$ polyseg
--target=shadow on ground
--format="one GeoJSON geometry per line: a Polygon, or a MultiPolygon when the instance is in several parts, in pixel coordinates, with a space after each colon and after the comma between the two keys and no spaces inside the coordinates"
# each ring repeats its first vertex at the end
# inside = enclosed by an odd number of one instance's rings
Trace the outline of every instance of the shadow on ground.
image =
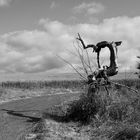
{"type": "MultiPolygon", "coordinates": [[[[4,109],[1,109],[1,110],[6,112],[7,114],[20,117],[23,118],[27,118],[27,120],[25,121],[30,122],[38,122],[43,118],[39,117],[35,117],[23,114],[23,113],[20,112],[22,111],[17,111],[4,109]]],[[[29,109],[29,111],[30,111],[30,110],[29,109]]],[[[26,110],[26,112],[27,112],[27,111],[26,110]]]]}

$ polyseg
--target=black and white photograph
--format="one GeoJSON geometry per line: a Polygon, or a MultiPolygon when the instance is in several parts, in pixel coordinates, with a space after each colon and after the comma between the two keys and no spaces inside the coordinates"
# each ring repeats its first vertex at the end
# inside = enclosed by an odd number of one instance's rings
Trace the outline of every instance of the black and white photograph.
{"type": "Polygon", "coordinates": [[[0,140],[140,140],[140,0],[0,0],[0,140]]]}

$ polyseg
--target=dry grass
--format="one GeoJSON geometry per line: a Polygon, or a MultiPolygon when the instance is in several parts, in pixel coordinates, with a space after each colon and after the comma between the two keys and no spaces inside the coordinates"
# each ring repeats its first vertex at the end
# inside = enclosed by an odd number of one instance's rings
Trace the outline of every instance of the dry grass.
{"type": "MultiPolygon", "coordinates": [[[[56,107],[52,108],[51,109],[51,113],[54,115],[50,115],[50,117],[53,121],[59,123],[57,124],[62,123],[66,125],[69,122],[77,122],[81,125],[80,126],[76,126],[76,129],[79,129],[80,136],[84,134],[89,136],[89,138],[87,139],[106,140],[110,139],[115,140],[129,139],[137,140],[139,139],[140,125],[140,97],[139,92],[137,93],[133,92],[130,90],[124,87],[119,87],[115,86],[115,87],[109,89],[110,94],[108,97],[106,93],[102,88],[98,94],[92,90],[91,90],[87,93],[82,94],[82,96],[77,100],[71,101],[56,107]],[[53,109],[55,110],[56,109],[58,111],[53,111],[53,109]]],[[[124,83],[124,81],[121,81],[122,83],[130,86],[130,82],[132,88],[137,88],[139,91],[139,81],[135,86],[132,81],[124,83]]],[[[45,119],[47,120],[48,115],[45,111],[46,115],[43,116],[47,118],[45,119]]],[[[63,128],[63,131],[65,131],[65,128],[63,128]]]]}
{"type": "MultiPolygon", "coordinates": [[[[62,80],[60,81],[12,81],[2,82],[0,83],[0,87],[5,88],[11,88],[9,89],[13,88],[16,89],[31,90],[35,89],[36,91],[36,89],[51,88],[58,88],[67,89],[65,88],[72,89],[83,89],[85,84],[85,81],[77,80],[62,80]]],[[[138,79],[123,79],[119,80],[115,80],[115,82],[126,85],[130,87],[133,87],[137,89],[140,89],[140,80],[138,79]]],[[[112,88],[120,89],[121,87],[122,86],[116,85],[112,88]]]]}
{"type": "MultiPolygon", "coordinates": [[[[71,97],[68,102],[65,102],[58,106],[58,105],[53,107],[48,110],[44,111],[43,116],[44,121],[39,123],[29,133],[38,134],[38,139],[46,139],[50,140],[57,139],[65,139],[67,140],[72,139],[76,140],[80,139],[87,140],[107,140],[111,139],[113,140],[130,139],[136,140],[139,138],[140,122],[140,97],[139,93],[133,92],[124,87],[118,86],[113,86],[109,88],[110,95],[108,96],[103,87],[98,94],[91,89],[87,94],[87,89],[84,84],[79,81],[54,81],[48,82],[44,81],[44,82],[38,81],[40,82],[18,82],[18,84],[15,82],[11,82],[2,83],[0,90],[1,99],[4,98],[14,99],[18,97],[29,97],[45,95],[49,93],[50,94],[65,93],[65,94],[77,91],[81,92],[81,96],[76,99],[71,97]]],[[[127,85],[140,91],[140,81],[136,80],[120,80],[116,82],[127,85]]]]}

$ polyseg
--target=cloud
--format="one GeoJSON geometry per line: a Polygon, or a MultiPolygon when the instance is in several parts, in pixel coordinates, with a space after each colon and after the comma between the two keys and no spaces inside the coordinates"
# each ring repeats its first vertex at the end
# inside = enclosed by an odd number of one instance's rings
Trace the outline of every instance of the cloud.
{"type": "Polygon", "coordinates": [[[52,1],[51,5],[50,6],[51,9],[55,8],[56,6],[57,8],[57,5],[55,1],[52,1]]]}
{"type": "Polygon", "coordinates": [[[96,14],[101,12],[106,8],[100,3],[93,2],[89,3],[86,3],[84,2],[79,5],[75,7],[74,6],[74,11],[77,13],[85,13],[89,15],[91,15],[96,14]]]}
{"type": "MultiPolygon", "coordinates": [[[[17,73],[15,72],[30,73],[34,73],[47,71],[51,69],[56,69],[63,66],[65,64],[57,58],[56,54],[60,53],[57,51],[59,50],[61,54],[61,48],[53,48],[55,47],[50,44],[53,44],[52,39],[51,41],[47,33],[39,31],[35,30],[37,31],[23,31],[11,33],[4,35],[1,38],[1,46],[3,46],[3,52],[0,52],[3,54],[4,58],[0,60],[0,68],[5,70],[6,72],[10,72],[17,73]]],[[[59,40],[58,43],[59,45],[59,40]]]]}
{"type": "Polygon", "coordinates": [[[13,0],[0,0],[0,6],[7,6],[13,2],[13,0]]]}
{"type": "MultiPolygon", "coordinates": [[[[41,19],[39,23],[45,30],[35,30],[27,31],[29,30],[21,31],[17,31],[5,34],[0,37],[0,44],[1,48],[0,55],[0,72],[11,73],[36,73],[49,71],[50,72],[64,72],[71,71],[69,65],[56,56],[60,56],[71,63],[76,67],[79,67],[80,63],[79,58],[75,54],[75,49],[73,43],[76,45],[75,39],[78,32],[80,33],[84,40],[86,44],[95,44],[99,42],[104,40],[111,41],[119,41],[119,40],[123,41],[122,45],[119,48],[118,56],[119,70],[125,70],[135,69],[137,59],[136,56],[140,54],[140,47],[139,43],[140,29],[139,30],[140,22],[140,17],[128,18],[130,17],[115,17],[117,18],[106,19],[99,24],[84,24],[68,25],[58,21],[52,21],[48,19],[41,19]]],[[[92,52],[92,49],[88,49],[89,55],[93,64],[97,63],[96,62],[96,54],[92,52]]],[[[101,61],[109,59],[109,55],[106,50],[102,52],[101,61]]]]}

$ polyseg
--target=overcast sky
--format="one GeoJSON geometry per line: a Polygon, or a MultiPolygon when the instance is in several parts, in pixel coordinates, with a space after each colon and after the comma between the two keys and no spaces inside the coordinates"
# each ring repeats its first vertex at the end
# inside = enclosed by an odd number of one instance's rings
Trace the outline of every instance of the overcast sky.
{"type": "MultiPolygon", "coordinates": [[[[0,0],[0,70],[0,74],[3,76],[12,75],[13,77],[18,74],[25,75],[53,73],[65,72],[72,72],[72,69],[63,61],[56,56],[59,56],[66,60],[72,64],[78,69],[80,62],[78,57],[73,53],[75,52],[74,45],[77,45],[76,39],[77,33],[80,33],[84,40],[86,44],[95,44],[99,42],[104,40],[111,41],[121,41],[123,42],[119,49],[118,54],[118,58],[119,70],[122,71],[131,70],[135,69],[137,60],[136,56],[140,54],[140,7],[140,0],[0,0]]],[[[102,51],[102,63],[104,64],[103,60],[109,59],[108,54],[108,50],[102,51]]],[[[96,63],[96,53],[90,53],[91,49],[89,49],[89,54],[92,59],[92,64],[96,63]]],[[[96,64],[92,67],[96,68],[96,64]]]]}

